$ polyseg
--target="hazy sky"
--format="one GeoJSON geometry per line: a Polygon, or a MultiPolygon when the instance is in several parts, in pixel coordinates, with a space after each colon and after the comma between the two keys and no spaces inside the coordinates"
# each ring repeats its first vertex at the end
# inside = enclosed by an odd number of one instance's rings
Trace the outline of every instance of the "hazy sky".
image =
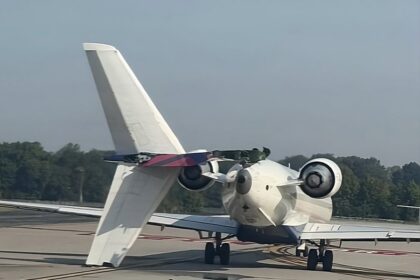
{"type": "Polygon", "coordinates": [[[271,148],[273,160],[296,154],[333,153],[337,155],[353,155],[379,158],[385,166],[420,161],[420,1],[336,1],[124,1],[14,1],[2,1],[0,12],[0,141],[39,141],[49,150],[56,150],[69,142],[78,143],[85,149],[112,149],[112,143],[82,46],[82,42],[96,42],[112,44],[120,50],[186,149],[237,149],[267,146],[271,148]]]}

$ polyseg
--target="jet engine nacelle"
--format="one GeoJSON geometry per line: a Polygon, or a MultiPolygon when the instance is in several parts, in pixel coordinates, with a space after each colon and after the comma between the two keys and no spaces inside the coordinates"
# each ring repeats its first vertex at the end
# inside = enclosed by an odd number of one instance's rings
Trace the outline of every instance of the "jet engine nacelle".
{"type": "Polygon", "coordinates": [[[183,187],[188,190],[193,191],[202,191],[212,186],[216,182],[212,179],[201,175],[206,172],[218,172],[218,163],[215,161],[207,161],[206,163],[198,165],[185,167],[181,170],[178,179],[178,183],[183,187]]]}
{"type": "Polygon", "coordinates": [[[316,198],[325,198],[333,196],[336,192],[340,189],[342,181],[342,174],[340,169],[337,164],[332,161],[328,159],[322,158],[317,158],[319,159],[314,159],[306,163],[300,170],[299,179],[303,181],[301,188],[304,193],[311,197],[316,198]]]}

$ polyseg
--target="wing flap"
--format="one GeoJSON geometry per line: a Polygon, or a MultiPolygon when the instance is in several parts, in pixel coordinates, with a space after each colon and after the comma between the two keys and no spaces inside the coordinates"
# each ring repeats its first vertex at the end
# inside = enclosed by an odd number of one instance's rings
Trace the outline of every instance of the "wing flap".
{"type": "Polygon", "coordinates": [[[160,213],[154,213],[149,222],[149,224],[158,225],[162,225],[170,227],[180,228],[185,229],[191,229],[199,231],[217,232],[229,234],[236,234],[238,229],[238,223],[233,220],[228,216],[225,215],[221,216],[213,216],[191,215],[172,214],[160,213]]]}
{"type": "Polygon", "coordinates": [[[300,236],[300,240],[322,240],[320,239],[330,240],[357,241],[355,240],[364,241],[387,240],[392,241],[405,240],[420,241],[420,231],[401,229],[369,226],[353,225],[326,224],[314,223],[308,223],[303,230],[300,236]]]}

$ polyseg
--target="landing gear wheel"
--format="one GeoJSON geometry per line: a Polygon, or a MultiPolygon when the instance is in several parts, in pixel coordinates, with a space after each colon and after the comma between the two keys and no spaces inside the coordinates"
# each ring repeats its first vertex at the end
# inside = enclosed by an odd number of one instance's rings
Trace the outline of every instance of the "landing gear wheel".
{"type": "Polygon", "coordinates": [[[305,246],[305,249],[303,251],[303,255],[304,257],[308,257],[309,251],[309,247],[305,246]]]}
{"type": "Polygon", "coordinates": [[[295,254],[297,257],[300,257],[301,250],[298,249],[298,247],[296,247],[295,254]]]}
{"type": "Polygon", "coordinates": [[[330,250],[326,250],[322,259],[323,269],[325,271],[330,271],[332,270],[333,260],[333,252],[330,250]]]}
{"type": "Polygon", "coordinates": [[[307,260],[307,269],[310,270],[316,270],[316,268],[318,261],[318,254],[317,249],[310,249],[309,252],[307,260]]]}
{"type": "Polygon", "coordinates": [[[296,248],[295,255],[298,257],[300,257],[302,253],[303,257],[308,257],[309,249],[306,245],[305,248],[306,249],[300,250],[299,250],[297,246],[296,248]]]}
{"type": "Polygon", "coordinates": [[[226,243],[223,243],[220,248],[219,251],[220,261],[221,265],[228,265],[230,261],[230,244],[226,243]]]}
{"type": "Polygon", "coordinates": [[[215,253],[215,248],[213,242],[207,242],[205,248],[205,254],[204,259],[206,264],[212,264],[214,263],[215,253]]]}

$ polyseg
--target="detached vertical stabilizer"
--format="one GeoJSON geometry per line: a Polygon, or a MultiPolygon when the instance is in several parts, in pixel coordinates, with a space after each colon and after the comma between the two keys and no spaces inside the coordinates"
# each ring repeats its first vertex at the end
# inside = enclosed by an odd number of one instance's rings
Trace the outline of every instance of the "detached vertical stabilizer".
{"type": "MultiPolygon", "coordinates": [[[[84,46],[113,140],[116,152],[120,154],[133,154],[143,152],[181,154],[185,152],[178,140],[149,97],[144,89],[118,50],[111,46],[101,44],[85,43],[84,46]]],[[[142,168],[132,164],[120,163],[117,168],[94,239],[86,264],[91,265],[106,265],[119,266],[121,262],[147,222],[176,179],[179,168],[142,168]]]]}

